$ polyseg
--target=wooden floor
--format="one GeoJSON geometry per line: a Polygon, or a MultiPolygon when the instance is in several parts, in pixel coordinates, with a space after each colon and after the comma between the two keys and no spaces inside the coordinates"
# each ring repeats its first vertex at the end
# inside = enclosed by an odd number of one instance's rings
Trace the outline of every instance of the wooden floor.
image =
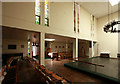
{"type": "MultiPolygon", "coordinates": [[[[45,61],[46,65],[46,68],[56,73],[57,74],[58,74],[62,76],[69,81],[73,83],[84,82],[88,82],[86,83],[91,82],[99,83],[102,84],[100,83],[104,84],[102,83],[106,84],[105,80],[103,80],[97,77],[91,75],[85,74],[87,73],[80,72],[76,70],[74,70],[70,68],[64,66],[65,62],[66,63],[72,62],[72,59],[71,61],[67,59],[64,59],[60,61],[55,61],[57,60],[51,61],[53,60],[49,59],[45,61]]],[[[81,59],[83,59],[82,57],[81,59]]]]}
{"type": "Polygon", "coordinates": [[[17,70],[17,81],[15,81],[19,84],[20,82],[20,84],[24,83],[31,84],[36,84],[45,82],[45,78],[43,78],[41,74],[38,70],[37,71],[33,65],[26,61],[19,61],[17,67],[18,65],[17,70]]]}

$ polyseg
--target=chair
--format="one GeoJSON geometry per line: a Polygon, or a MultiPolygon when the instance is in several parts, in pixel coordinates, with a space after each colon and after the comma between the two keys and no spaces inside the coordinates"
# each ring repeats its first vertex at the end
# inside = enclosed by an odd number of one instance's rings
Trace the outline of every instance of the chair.
{"type": "Polygon", "coordinates": [[[14,66],[12,67],[7,67],[9,68],[6,67],[2,69],[3,72],[1,73],[5,73],[4,72],[6,69],[7,68],[7,74],[5,75],[3,74],[4,77],[3,82],[2,80],[2,84],[7,84],[5,83],[10,84],[14,84],[16,81],[16,67],[14,66]]]}
{"type": "Polygon", "coordinates": [[[59,83],[63,84],[62,83],[61,81],[63,80],[63,78],[58,76],[54,73],[53,72],[52,77],[51,83],[53,84],[56,83],[61,84],[59,83]]]}
{"type": "Polygon", "coordinates": [[[54,72],[48,71],[50,70],[45,69],[45,76],[46,82],[47,80],[50,84],[51,80],[51,77],[53,73],[54,72]]]}
{"type": "Polygon", "coordinates": [[[5,73],[4,72],[6,71],[7,67],[6,65],[2,67],[2,76],[5,76],[5,73]]]}

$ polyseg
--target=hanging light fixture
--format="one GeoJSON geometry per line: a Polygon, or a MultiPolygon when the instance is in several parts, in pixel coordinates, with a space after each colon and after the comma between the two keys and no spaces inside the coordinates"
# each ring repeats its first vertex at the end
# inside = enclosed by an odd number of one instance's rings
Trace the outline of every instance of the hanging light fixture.
{"type": "Polygon", "coordinates": [[[116,30],[116,28],[114,28],[115,25],[120,24],[120,21],[114,21],[116,20],[113,21],[105,26],[104,29],[104,30],[107,34],[107,32],[115,33],[119,33],[120,31],[120,30],[116,30]]]}
{"type": "Polygon", "coordinates": [[[109,19],[110,21],[109,16],[110,18],[109,13],[109,0],[108,2],[108,24],[103,27],[105,28],[103,28],[106,33],[108,32],[115,33],[119,33],[120,31],[120,30],[116,30],[116,28],[114,28],[115,25],[120,24],[120,21],[116,21],[114,20],[110,22],[109,23],[109,19]]]}

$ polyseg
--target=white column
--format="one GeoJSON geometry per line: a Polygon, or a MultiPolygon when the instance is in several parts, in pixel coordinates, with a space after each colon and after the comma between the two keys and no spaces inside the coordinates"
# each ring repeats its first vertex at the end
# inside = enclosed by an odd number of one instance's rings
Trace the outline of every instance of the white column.
{"type": "Polygon", "coordinates": [[[30,40],[30,56],[32,59],[32,40],[30,40]]]}
{"type": "Polygon", "coordinates": [[[78,38],[76,38],[76,56],[78,59],[78,38]]]}
{"type": "Polygon", "coordinates": [[[93,58],[94,56],[94,48],[93,44],[94,44],[92,39],[91,43],[92,47],[92,54],[91,52],[92,56],[93,58]]]}
{"type": "Polygon", "coordinates": [[[73,58],[77,58],[78,56],[78,38],[77,38],[73,40],[73,58]]]}
{"type": "Polygon", "coordinates": [[[44,41],[45,37],[45,33],[41,32],[40,35],[40,60],[39,60],[41,65],[44,65],[45,67],[45,39],[44,41]]]}

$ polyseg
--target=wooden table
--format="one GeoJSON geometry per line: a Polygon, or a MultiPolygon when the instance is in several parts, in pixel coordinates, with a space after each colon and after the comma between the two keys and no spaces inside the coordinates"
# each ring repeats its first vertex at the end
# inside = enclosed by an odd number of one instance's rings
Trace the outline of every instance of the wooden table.
{"type": "Polygon", "coordinates": [[[29,84],[34,83],[32,84],[41,83],[45,83],[45,79],[42,77],[41,73],[32,66],[29,62],[25,61],[19,61],[17,67],[17,73],[16,78],[17,76],[17,82],[18,84],[21,83],[21,84],[24,83],[31,83],[29,84]]]}

